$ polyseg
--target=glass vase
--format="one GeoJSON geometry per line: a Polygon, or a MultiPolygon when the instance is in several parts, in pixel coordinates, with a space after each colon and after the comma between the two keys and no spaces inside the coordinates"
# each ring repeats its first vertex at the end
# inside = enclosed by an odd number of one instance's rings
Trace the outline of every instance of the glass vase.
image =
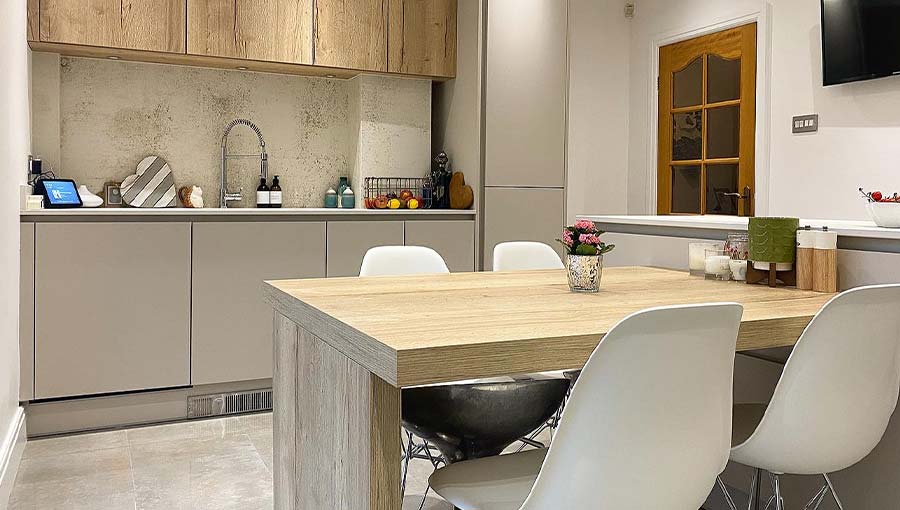
{"type": "Polygon", "coordinates": [[[575,292],[592,293],[599,292],[602,274],[603,264],[603,255],[568,255],[566,262],[568,282],[571,291],[575,292]]]}

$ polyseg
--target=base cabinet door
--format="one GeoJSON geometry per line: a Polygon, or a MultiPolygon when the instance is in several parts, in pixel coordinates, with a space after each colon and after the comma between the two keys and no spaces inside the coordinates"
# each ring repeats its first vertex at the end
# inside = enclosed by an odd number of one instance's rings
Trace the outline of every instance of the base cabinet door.
{"type": "Polygon", "coordinates": [[[362,260],[368,249],[378,246],[402,246],[404,242],[404,221],[335,221],[328,222],[327,245],[327,277],[334,277],[358,276],[362,260]]]}
{"type": "Polygon", "coordinates": [[[187,223],[42,223],[35,226],[35,398],[40,399],[184,386],[190,385],[190,299],[191,225],[187,223]]]}
{"type": "Polygon", "coordinates": [[[453,272],[474,272],[475,261],[474,221],[465,220],[455,221],[436,221],[407,221],[405,227],[405,245],[410,246],[423,246],[431,248],[438,252],[444,259],[449,269],[453,272]]]}
{"type": "Polygon", "coordinates": [[[192,323],[192,384],[197,385],[271,378],[273,374],[273,318],[271,306],[264,301],[262,289],[264,280],[325,277],[325,222],[197,222],[193,226],[192,323]]]}

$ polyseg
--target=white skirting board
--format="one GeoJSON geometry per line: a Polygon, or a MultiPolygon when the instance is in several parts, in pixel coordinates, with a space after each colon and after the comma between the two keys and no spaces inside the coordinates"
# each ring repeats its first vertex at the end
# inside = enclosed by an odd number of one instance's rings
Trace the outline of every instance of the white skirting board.
{"type": "Polygon", "coordinates": [[[24,449],[26,441],[26,429],[24,408],[19,407],[14,417],[10,428],[0,445],[0,510],[6,510],[15,480],[18,468],[24,449]]]}

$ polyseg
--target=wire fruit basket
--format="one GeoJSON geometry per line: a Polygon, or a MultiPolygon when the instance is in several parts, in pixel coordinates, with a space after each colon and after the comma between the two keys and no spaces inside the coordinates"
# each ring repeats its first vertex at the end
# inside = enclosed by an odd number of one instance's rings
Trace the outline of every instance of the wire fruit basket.
{"type": "Polygon", "coordinates": [[[365,193],[364,204],[367,209],[428,209],[432,207],[433,195],[433,186],[430,178],[426,177],[411,178],[407,177],[367,177],[364,181],[365,193]]]}

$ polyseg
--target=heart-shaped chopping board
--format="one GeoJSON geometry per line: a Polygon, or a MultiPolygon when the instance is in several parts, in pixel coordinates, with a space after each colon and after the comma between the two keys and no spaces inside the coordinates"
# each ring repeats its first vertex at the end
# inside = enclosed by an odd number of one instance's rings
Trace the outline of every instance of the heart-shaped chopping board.
{"type": "Polygon", "coordinates": [[[150,208],[176,207],[177,203],[177,195],[172,171],[166,161],[158,156],[148,156],[139,163],[135,174],[129,176],[122,182],[121,189],[122,198],[125,203],[133,207],[150,208]]]}
{"type": "Polygon", "coordinates": [[[470,209],[474,202],[474,192],[471,186],[466,185],[464,176],[462,172],[454,172],[449,185],[450,201],[450,207],[453,209],[470,209]]]}

